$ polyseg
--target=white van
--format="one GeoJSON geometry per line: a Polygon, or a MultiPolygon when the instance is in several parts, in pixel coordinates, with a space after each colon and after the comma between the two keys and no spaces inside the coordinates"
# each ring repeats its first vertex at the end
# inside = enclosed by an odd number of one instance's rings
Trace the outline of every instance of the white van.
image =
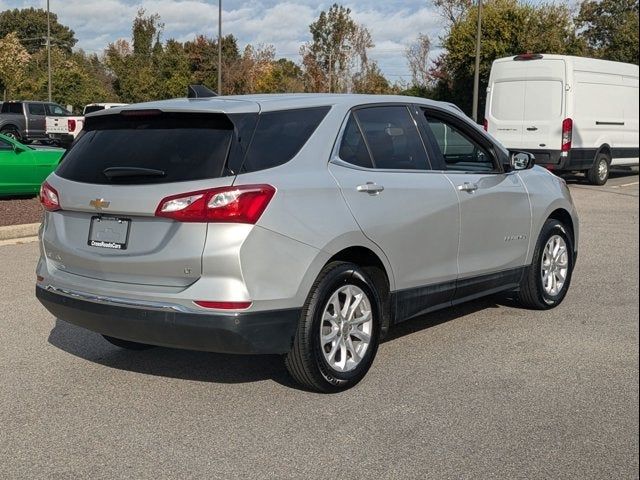
{"type": "Polygon", "coordinates": [[[540,54],[527,54],[495,60],[493,64],[488,85],[484,128],[510,149],[522,149],[535,154],[537,163],[553,171],[583,171],[592,184],[603,185],[608,180],[610,165],[634,166],[639,164],[639,67],[635,65],[580,57],[540,54]]]}

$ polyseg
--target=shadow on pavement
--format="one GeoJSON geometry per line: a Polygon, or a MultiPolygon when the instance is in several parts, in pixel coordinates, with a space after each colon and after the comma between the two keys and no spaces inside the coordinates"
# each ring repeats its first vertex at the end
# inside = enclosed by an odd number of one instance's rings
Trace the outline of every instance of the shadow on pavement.
{"type": "MultiPolygon", "coordinates": [[[[111,368],[150,375],[195,381],[222,383],[246,383],[267,380],[272,380],[284,386],[297,389],[301,389],[288,375],[282,357],[278,355],[233,355],[165,348],[159,347],[141,351],[136,351],[121,349],[109,343],[98,334],[57,319],[48,339],[50,344],[74,356],[111,368]]],[[[502,305],[513,306],[510,300],[501,296],[494,296],[418,317],[393,327],[382,343],[387,343],[416,332],[489,308],[498,308],[502,305]]]]}

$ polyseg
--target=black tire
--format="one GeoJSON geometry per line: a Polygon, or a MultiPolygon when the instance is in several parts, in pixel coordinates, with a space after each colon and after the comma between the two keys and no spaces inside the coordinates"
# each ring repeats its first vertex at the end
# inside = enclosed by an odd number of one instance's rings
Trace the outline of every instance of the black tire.
{"type": "Polygon", "coordinates": [[[129,350],[141,351],[150,349],[156,346],[135,342],[111,337],[103,334],[103,338],[112,344],[118,347],[129,350]]]}
{"type": "Polygon", "coordinates": [[[22,141],[22,136],[21,136],[19,131],[14,127],[13,126],[9,126],[2,129],[0,132],[1,133],[6,136],[14,139],[18,141],[22,141]]]}
{"type": "MultiPolygon", "coordinates": [[[[292,350],[285,357],[285,364],[292,377],[304,387],[310,390],[325,393],[333,393],[345,390],[354,386],[364,377],[371,366],[375,357],[379,342],[382,306],[379,296],[373,283],[363,270],[355,264],[346,262],[332,262],[323,269],[314,283],[303,308],[292,350]],[[342,372],[336,370],[329,364],[322,349],[320,337],[321,321],[325,308],[331,297],[336,291],[346,285],[354,285],[362,290],[368,298],[371,308],[372,328],[369,343],[361,360],[353,370],[342,372]]],[[[351,338],[350,334],[345,334],[351,338]]]]}
{"type": "Polygon", "coordinates": [[[610,171],[611,159],[609,155],[604,152],[597,153],[597,155],[593,165],[587,172],[587,179],[590,184],[600,186],[605,185],[608,180],[610,171]]]}
{"type": "Polygon", "coordinates": [[[574,265],[574,251],[572,238],[565,225],[554,219],[548,219],[543,226],[537,242],[531,266],[527,270],[521,282],[518,294],[518,301],[524,307],[539,310],[545,310],[554,308],[560,304],[564,299],[570,286],[574,265]],[[560,236],[564,241],[568,250],[567,255],[568,264],[566,278],[563,286],[556,295],[551,295],[546,292],[543,285],[542,272],[542,259],[545,247],[551,238],[556,235],[560,236]]]}

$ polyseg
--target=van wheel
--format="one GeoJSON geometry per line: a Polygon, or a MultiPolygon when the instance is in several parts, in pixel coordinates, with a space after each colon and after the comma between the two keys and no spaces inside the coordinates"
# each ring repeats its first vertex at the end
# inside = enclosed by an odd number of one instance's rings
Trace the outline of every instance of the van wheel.
{"type": "Polygon", "coordinates": [[[125,340],[112,337],[105,335],[102,337],[110,343],[123,349],[140,351],[150,349],[155,346],[146,344],[125,340]]]}
{"type": "Polygon", "coordinates": [[[532,263],[525,274],[521,282],[518,297],[519,302],[523,307],[540,310],[550,309],[556,307],[564,300],[570,285],[574,265],[573,248],[573,243],[564,225],[555,219],[548,219],[544,224],[537,243],[532,263]]]}
{"type": "Polygon", "coordinates": [[[332,262],[323,269],[312,287],[302,312],[292,350],[285,356],[285,364],[292,377],[303,386],[311,390],[324,393],[338,392],[353,387],[363,378],[371,366],[378,349],[382,307],[379,296],[372,281],[368,277],[356,264],[345,262],[332,262]]]}
{"type": "Polygon", "coordinates": [[[609,177],[611,159],[608,154],[599,152],[593,165],[587,172],[587,178],[590,184],[600,186],[605,185],[609,177]]]}

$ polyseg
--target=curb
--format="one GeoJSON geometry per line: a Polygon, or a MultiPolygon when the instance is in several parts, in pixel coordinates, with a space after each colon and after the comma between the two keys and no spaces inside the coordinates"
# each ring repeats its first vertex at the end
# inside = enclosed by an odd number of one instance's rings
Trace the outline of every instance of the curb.
{"type": "Polygon", "coordinates": [[[40,223],[34,223],[30,224],[14,225],[0,227],[0,241],[4,240],[19,239],[17,238],[30,237],[37,236],[40,223]]]}

